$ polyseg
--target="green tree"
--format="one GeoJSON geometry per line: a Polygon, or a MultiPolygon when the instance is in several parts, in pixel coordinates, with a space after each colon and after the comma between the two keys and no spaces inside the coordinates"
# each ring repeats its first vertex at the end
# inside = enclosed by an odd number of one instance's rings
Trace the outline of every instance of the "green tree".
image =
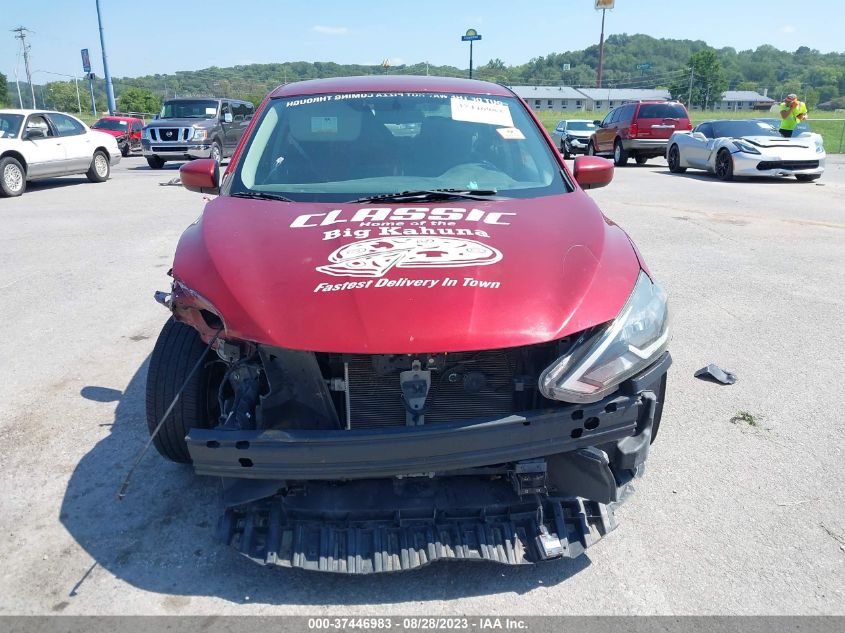
{"type": "Polygon", "coordinates": [[[76,113],[79,109],[79,102],[77,98],[77,92],[74,82],[57,81],[48,83],[44,87],[44,98],[46,102],[46,106],[59,111],[76,113]]]}
{"type": "MultiPolygon", "coordinates": [[[[728,83],[715,50],[711,49],[706,49],[693,54],[690,58],[689,65],[693,74],[691,101],[687,106],[705,109],[720,101],[722,94],[727,88],[728,83]]],[[[669,89],[673,98],[680,99],[686,103],[690,95],[690,79],[689,76],[678,79],[670,85],[669,89]]]]}
{"type": "Polygon", "coordinates": [[[124,112],[157,113],[161,106],[161,99],[150,91],[140,88],[131,87],[122,91],[119,96],[117,105],[119,111],[124,112]]]}

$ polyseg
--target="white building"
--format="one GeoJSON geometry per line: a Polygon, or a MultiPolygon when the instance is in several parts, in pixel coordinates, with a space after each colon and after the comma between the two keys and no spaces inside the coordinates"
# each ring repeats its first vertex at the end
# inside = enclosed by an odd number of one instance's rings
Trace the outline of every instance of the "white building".
{"type": "Polygon", "coordinates": [[[584,94],[574,88],[562,86],[511,86],[510,88],[518,95],[525,100],[534,111],[582,111],[586,109],[587,100],[584,94]]]}
{"type": "Polygon", "coordinates": [[[764,94],[760,94],[755,91],[727,91],[723,93],[721,101],[713,103],[712,107],[714,110],[741,111],[759,110],[768,111],[775,104],[774,100],[767,96],[767,90],[764,90],[764,94]]]}
{"type": "Polygon", "coordinates": [[[596,88],[582,88],[577,90],[582,93],[587,100],[586,110],[597,111],[608,111],[626,102],[645,100],[670,100],[670,94],[668,90],[660,89],[596,88]]]}

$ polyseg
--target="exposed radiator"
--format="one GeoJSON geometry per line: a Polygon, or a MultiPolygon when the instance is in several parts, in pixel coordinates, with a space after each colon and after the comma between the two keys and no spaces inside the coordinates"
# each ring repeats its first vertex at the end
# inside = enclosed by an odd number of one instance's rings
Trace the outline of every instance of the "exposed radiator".
{"type": "MultiPolygon", "coordinates": [[[[513,374],[507,354],[501,350],[449,354],[445,371],[432,371],[431,386],[426,403],[425,424],[479,417],[508,415],[514,411],[513,395],[514,391],[513,374]],[[461,376],[469,372],[483,373],[486,385],[477,393],[467,393],[461,376]]],[[[402,401],[399,375],[398,371],[381,376],[375,371],[371,356],[357,355],[348,358],[348,379],[347,386],[352,429],[398,426],[406,426],[406,411],[402,401]]]]}

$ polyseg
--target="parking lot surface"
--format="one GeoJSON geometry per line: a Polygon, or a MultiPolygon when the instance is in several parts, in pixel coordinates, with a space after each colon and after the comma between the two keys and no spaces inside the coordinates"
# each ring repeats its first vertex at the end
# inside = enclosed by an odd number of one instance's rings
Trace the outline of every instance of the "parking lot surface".
{"type": "Polygon", "coordinates": [[[164,183],[177,176],[176,165],[152,172],[140,157],[124,159],[105,184],[67,177],[33,185],[20,199],[0,199],[0,317],[5,336],[0,372],[0,531],[0,612],[30,614],[712,614],[845,614],[845,434],[845,334],[845,159],[831,156],[826,174],[816,184],[786,180],[723,183],[703,174],[670,175],[663,160],[617,170],[611,186],[590,193],[609,217],[628,230],[653,272],[667,286],[674,315],[673,365],[662,426],[636,494],[619,512],[620,527],[579,559],[518,568],[478,563],[443,563],[405,574],[355,578],[259,567],[214,540],[213,529],[220,510],[217,484],[148,452],[123,502],[115,495],[146,435],[144,387],[148,358],[167,312],[152,300],[153,291],[169,289],[167,272],[180,232],[201,213],[204,197],[164,183]],[[740,376],[736,385],[722,386],[693,379],[694,370],[714,362],[740,376]]]}

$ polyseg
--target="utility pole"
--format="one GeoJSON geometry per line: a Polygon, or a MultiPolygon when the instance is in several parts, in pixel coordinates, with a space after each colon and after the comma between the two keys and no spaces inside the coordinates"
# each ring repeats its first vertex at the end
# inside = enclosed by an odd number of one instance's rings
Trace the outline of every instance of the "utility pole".
{"type": "Polygon", "coordinates": [[[20,39],[24,57],[26,75],[31,89],[32,105],[33,109],[36,109],[34,88],[32,81],[29,59],[29,53],[30,47],[26,43],[26,34],[31,32],[26,27],[21,26],[11,31],[19,34],[15,36],[16,39],[20,39]]]}
{"type": "Polygon", "coordinates": [[[695,67],[691,66],[690,73],[690,77],[688,97],[688,101],[687,105],[689,109],[692,109],[692,93],[694,73],[694,68],[695,67]]]}
{"type": "Polygon", "coordinates": [[[605,15],[606,9],[602,7],[602,20],[600,40],[599,56],[599,60],[597,78],[597,88],[602,88],[603,60],[604,38],[605,15]]]}
{"type": "Polygon", "coordinates": [[[109,114],[113,114],[116,109],[114,94],[111,78],[107,61],[107,57],[104,36],[104,31],[102,23],[100,5],[100,1],[96,0],[96,5],[100,36],[103,61],[105,85],[107,100],[109,114]]]}

